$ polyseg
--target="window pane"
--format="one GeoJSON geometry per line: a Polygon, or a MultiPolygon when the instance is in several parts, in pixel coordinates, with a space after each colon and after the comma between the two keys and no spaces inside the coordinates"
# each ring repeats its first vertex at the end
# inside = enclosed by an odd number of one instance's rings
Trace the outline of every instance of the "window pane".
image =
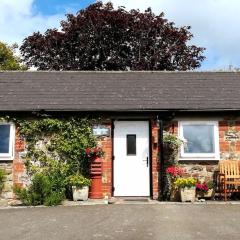
{"type": "Polygon", "coordinates": [[[127,135],[127,155],[136,155],[136,135],[127,135]]]}
{"type": "Polygon", "coordinates": [[[10,132],[10,125],[0,125],[0,154],[3,153],[9,153],[9,148],[10,132]]]}
{"type": "Polygon", "coordinates": [[[184,148],[184,152],[187,153],[213,153],[215,152],[214,145],[214,126],[212,125],[183,125],[183,136],[187,141],[187,142],[184,148]]]}

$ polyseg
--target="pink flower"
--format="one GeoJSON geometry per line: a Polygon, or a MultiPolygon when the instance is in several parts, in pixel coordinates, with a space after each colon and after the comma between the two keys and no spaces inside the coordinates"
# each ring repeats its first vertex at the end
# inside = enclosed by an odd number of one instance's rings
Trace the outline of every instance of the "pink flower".
{"type": "Polygon", "coordinates": [[[197,191],[207,192],[209,189],[205,182],[203,183],[197,183],[196,186],[197,191]]]}
{"type": "Polygon", "coordinates": [[[174,177],[181,176],[183,174],[184,170],[182,168],[174,166],[171,166],[166,169],[166,173],[174,177]]]}

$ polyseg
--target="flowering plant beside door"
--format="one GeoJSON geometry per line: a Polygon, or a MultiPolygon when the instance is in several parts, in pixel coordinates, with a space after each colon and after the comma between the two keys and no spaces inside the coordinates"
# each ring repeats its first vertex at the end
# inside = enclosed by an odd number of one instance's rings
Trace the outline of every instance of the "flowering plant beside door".
{"type": "Polygon", "coordinates": [[[72,187],[73,199],[75,201],[80,200],[84,200],[85,202],[88,198],[89,191],[89,187],[91,184],[91,180],[87,178],[86,178],[80,174],[76,174],[69,176],[67,180],[69,185],[72,187]]]}
{"type": "Polygon", "coordinates": [[[166,168],[167,179],[169,180],[169,188],[170,196],[170,200],[173,201],[178,199],[178,192],[176,186],[175,187],[174,183],[177,178],[182,176],[185,171],[183,168],[176,166],[173,165],[166,168]]]}
{"type": "Polygon", "coordinates": [[[102,157],[103,156],[103,152],[101,148],[100,147],[96,147],[94,148],[87,148],[85,151],[86,157],[90,158],[91,159],[95,159],[99,157],[102,157]]]}
{"type": "Polygon", "coordinates": [[[174,184],[179,190],[182,203],[183,202],[189,201],[193,202],[195,201],[196,191],[196,187],[197,179],[192,177],[185,178],[181,177],[180,177],[175,180],[174,184]]]}
{"type": "Polygon", "coordinates": [[[198,182],[196,183],[196,187],[197,197],[200,198],[212,198],[214,193],[214,185],[213,181],[210,181],[206,182],[202,182],[204,183],[198,182]]]}
{"type": "Polygon", "coordinates": [[[176,189],[173,184],[174,180],[183,173],[183,170],[177,166],[179,150],[182,144],[183,143],[181,139],[179,139],[177,135],[164,131],[163,138],[163,144],[164,164],[164,169],[165,167],[164,175],[164,184],[163,195],[163,199],[168,200],[176,200],[177,198],[176,189]]]}

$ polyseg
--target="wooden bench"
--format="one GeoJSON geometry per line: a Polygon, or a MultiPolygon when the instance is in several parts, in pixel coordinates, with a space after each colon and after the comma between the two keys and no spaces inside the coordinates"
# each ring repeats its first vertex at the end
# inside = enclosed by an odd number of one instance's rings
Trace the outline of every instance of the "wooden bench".
{"type": "Polygon", "coordinates": [[[238,160],[223,160],[219,161],[218,183],[218,189],[221,195],[223,192],[224,196],[224,200],[227,201],[227,197],[228,193],[240,192],[240,161],[238,160]]]}

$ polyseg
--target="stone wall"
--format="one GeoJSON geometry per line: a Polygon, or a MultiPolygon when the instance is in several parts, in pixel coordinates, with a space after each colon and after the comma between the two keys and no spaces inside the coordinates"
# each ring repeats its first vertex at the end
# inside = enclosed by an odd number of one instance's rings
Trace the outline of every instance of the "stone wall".
{"type": "Polygon", "coordinates": [[[0,168],[4,170],[6,174],[6,177],[4,182],[4,186],[0,197],[6,199],[12,199],[13,197],[12,189],[13,187],[13,170],[12,172],[13,167],[13,163],[11,162],[4,162],[6,163],[0,162],[0,168]]]}

